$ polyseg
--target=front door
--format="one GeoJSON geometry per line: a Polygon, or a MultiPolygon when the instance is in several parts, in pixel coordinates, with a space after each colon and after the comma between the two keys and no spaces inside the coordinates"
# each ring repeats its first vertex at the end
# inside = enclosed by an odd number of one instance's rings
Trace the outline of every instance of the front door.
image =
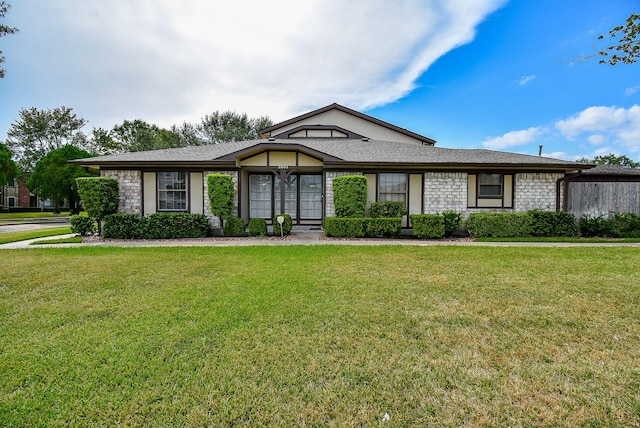
{"type": "Polygon", "coordinates": [[[282,213],[284,208],[284,213],[288,214],[297,222],[312,220],[320,221],[322,217],[322,176],[318,174],[293,174],[287,176],[282,184],[279,175],[271,174],[250,174],[250,196],[249,205],[251,217],[272,218],[276,215],[282,213]],[[281,191],[284,191],[284,207],[281,206],[281,191]]]}

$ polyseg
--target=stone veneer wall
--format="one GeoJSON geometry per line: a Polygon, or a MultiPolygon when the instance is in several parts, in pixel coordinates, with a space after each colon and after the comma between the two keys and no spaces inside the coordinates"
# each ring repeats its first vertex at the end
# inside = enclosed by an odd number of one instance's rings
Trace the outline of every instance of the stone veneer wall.
{"type": "Polygon", "coordinates": [[[203,174],[203,203],[204,213],[209,219],[212,227],[221,227],[220,219],[211,213],[211,206],[208,194],[208,188],[207,175],[212,174],[227,174],[233,177],[235,195],[234,206],[234,216],[238,215],[239,194],[238,189],[238,171],[205,171],[203,174]]]}
{"type": "Polygon", "coordinates": [[[335,211],[333,193],[333,179],[341,176],[350,175],[362,175],[362,172],[335,172],[328,171],[326,174],[326,179],[325,202],[325,217],[335,217],[335,211]]]}
{"type": "Polygon", "coordinates": [[[118,212],[130,214],[142,214],[142,175],[140,170],[101,170],[101,176],[117,179],[119,188],[119,201],[118,212]]]}
{"type": "Polygon", "coordinates": [[[467,198],[468,174],[461,172],[426,172],[424,176],[424,213],[439,214],[446,210],[452,210],[462,213],[465,218],[473,212],[485,212],[514,211],[521,212],[533,209],[538,209],[546,211],[556,211],[556,184],[559,179],[564,177],[564,173],[520,173],[514,174],[514,208],[467,208],[467,198]]]}

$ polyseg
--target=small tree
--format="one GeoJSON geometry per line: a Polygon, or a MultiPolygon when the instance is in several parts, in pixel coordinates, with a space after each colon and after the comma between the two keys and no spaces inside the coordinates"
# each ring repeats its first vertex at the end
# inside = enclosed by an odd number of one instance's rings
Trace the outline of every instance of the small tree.
{"type": "Polygon", "coordinates": [[[210,210],[212,214],[220,219],[221,227],[224,228],[224,222],[232,217],[234,212],[235,189],[234,188],[233,178],[229,175],[216,173],[207,175],[208,195],[210,202],[210,210]]]}
{"type": "Polygon", "coordinates": [[[60,204],[62,200],[67,199],[69,203],[71,214],[77,214],[80,210],[80,198],[77,189],[76,179],[80,177],[90,177],[96,175],[82,167],[68,163],[69,160],[91,157],[91,154],[72,145],[67,145],[59,149],[52,150],[41,159],[37,163],[33,172],[26,182],[28,189],[42,198],[49,198],[53,200],[55,204],[55,212],[60,213],[60,204]]]}
{"type": "Polygon", "coordinates": [[[118,183],[116,179],[103,177],[96,177],[92,178],[77,178],[78,191],[82,200],[84,207],[90,218],[96,219],[98,223],[98,234],[102,234],[101,220],[106,216],[117,212],[119,200],[119,194],[118,183]]]}
{"type": "Polygon", "coordinates": [[[353,175],[351,176],[344,176],[338,177],[333,180],[334,203],[336,217],[354,217],[363,218],[365,217],[367,198],[367,182],[366,177],[359,175],[353,175]]]}

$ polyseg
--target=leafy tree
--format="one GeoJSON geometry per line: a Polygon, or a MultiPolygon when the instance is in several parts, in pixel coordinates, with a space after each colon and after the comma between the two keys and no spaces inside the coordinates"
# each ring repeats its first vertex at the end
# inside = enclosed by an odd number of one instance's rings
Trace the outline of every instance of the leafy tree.
{"type": "MultiPolygon", "coordinates": [[[[599,62],[605,64],[615,65],[619,63],[630,64],[637,62],[640,58],[640,40],[638,37],[640,33],[640,14],[634,13],[627,18],[624,25],[620,25],[613,28],[609,33],[610,38],[614,39],[620,34],[620,39],[604,49],[599,51],[597,55],[608,58],[602,58],[599,62]],[[610,52],[612,55],[609,57],[610,52]]],[[[597,40],[603,40],[606,35],[600,35],[597,40]]]]}
{"type": "Polygon", "coordinates": [[[577,162],[584,163],[592,163],[600,165],[614,165],[633,168],[637,168],[640,167],[640,162],[636,162],[625,155],[616,155],[612,153],[611,154],[605,155],[597,156],[592,159],[589,159],[584,157],[577,160],[577,162]]]}
{"type": "Polygon", "coordinates": [[[260,138],[258,131],[272,125],[272,121],[267,116],[256,118],[249,118],[246,113],[239,113],[228,111],[222,113],[215,111],[211,115],[207,115],[201,119],[201,122],[196,124],[185,123],[181,126],[173,126],[172,131],[179,136],[184,146],[216,144],[227,142],[239,141],[256,139],[260,138]]]}
{"type": "Polygon", "coordinates": [[[12,159],[12,154],[10,150],[4,144],[0,143],[0,186],[3,186],[11,182],[19,175],[19,170],[16,164],[12,159]]]}
{"type": "Polygon", "coordinates": [[[29,190],[40,197],[52,199],[55,203],[55,212],[60,212],[60,202],[68,198],[71,214],[77,214],[80,210],[80,198],[78,191],[76,178],[96,175],[79,166],[68,163],[69,160],[91,157],[91,153],[82,150],[72,145],[67,145],[61,148],[53,150],[46,154],[36,165],[35,169],[28,179],[26,183],[29,190]]]}
{"type": "Polygon", "coordinates": [[[118,182],[116,179],[104,177],[94,177],[90,178],[80,178],[76,179],[77,187],[84,206],[89,217],[96,220],[98,224],[98,233],[102,235],[102,221],[106,216],[117,212],[119,201],[119,191],[118,182]]]}
{"type": "MultiPolygon", "coordinates": [[[[7,26],[3,24],[0,24],[0,37],[10,34],[14,34],[19,30],[16,28],[7,26]]],[[[11,6],[4,2],[0,2],[0,18],[4,18],[8,10],[11,6]]],[[[6,73],[4,69],[1,65],[4,61],[4,58],[0,50],[0,78],[4,77],[6,73]]]]}
{"type": "Polygon", "coordinates": [[[22,109],[19,113],[20,119],[13,123],[7,133],[7,145],[15,154],[18,165],[24,173],[28,175],[33,171],[38,161],[51,151],[62,148],[66,145],[71,145],[82,147],[86,145],[86,137],[81,130],[88,121],[74,114],[71,108],[62,106],[54,109],[40,110],[33,108],[28,110],[22,109]]]}
{"type": "Polygon", "coordinates": [[[121,125],[117,125],[109,132],[102,129],[94,129],[94,139],[93,143],[96,151],[102,154],[113,154],[129,152],[134,152],[181,147],[184,145],[178,135],[172,131],[160,128],[155,125],[151,125],[144,121],[137,119],[133,121],[125,120],[121,125]]]}
{"type": "Polygon", "coordinates": [[[207,174],[208,195],[210,202],[210,210],[212,214],[220,219],[221,225],[224,228],[224,222],[232,217],[234,212],[234,208],[235,192],[233,180],[231,176],[226,174],[207,174]]]}

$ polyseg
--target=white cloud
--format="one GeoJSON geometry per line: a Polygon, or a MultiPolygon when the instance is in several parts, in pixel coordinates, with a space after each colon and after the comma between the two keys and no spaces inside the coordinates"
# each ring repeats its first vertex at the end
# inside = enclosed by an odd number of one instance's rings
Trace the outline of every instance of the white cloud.
{"type": "Polygon", "coordinates": [[[162,125],[195,120],[215,110],[243,111],[253,116],[268,114],[276,121],[335,101],[360,110],[391,103],[415,89],[417,78],[438,58],[455,48],[473,40],[477,25],[507,0],[409,0],[398,2],[382,0],[355,0],[347,2],[336,0],[241,0],[222,2],[199,0],[172,1],[138,0],[134,2],[69,0],[62,2],[33,0],[31,14],[43,34],[37,55],[33,56],[33,67],[48,67],[63,58],[65,64],[51,67],[51,87],[71,87],[75,99],[81,96],[84,103],[74,101],[74,107],[90,118],[98,111],[113,117],[115,122],[145,114],[144,119],[162,125]]]}
{"type": "Polygon", "coordinates": [[[638,85],[636,86],[630,87],[626,89],[625,90],[625,95],[630,96],[636,93],[640,90],[640,85],[638,85]]]}
{"type": "MultiPolygon", "coordinates": [[[[523,130],[510,131],[501,136],[487,139],[482,143],[483,147],[493,149],[503,149],[531,144],[566,143],[582,149],[598,146],[588,157],[616,153],[640,155],[640,105],[634,105],[628,108],[600,106],[589,107],[564,120],[559,120],[549,125],[533,127],[523,130]]],[[[559,158],[567,159],[563,152],[556,152],[559,158]]]]}
{"type": "Polygon", "coordinates": [[[535,75],[526,75],[528,76],[523,76],[519,79],[518,83],[520,86],[524,86],[526,85],[535,79],[536,79],[537,76],[535,75]]]}
{"type": "Polygon", "coordinates": [[[555,126],[565,137],[571,140],[586,132],[602,132],[614,130],[624,126],[628,123],[628,111],[623,108],[600,106],[592,106],[573,116],[568,119],[556,122],[555,126]]]}
{"type": "Polygon", "coordinates": [[[511,131],[499,137],[489,138],[482,143],[483,147],[491,149],[496,149],[498,150],[512,147],[525,145],[534,142],[543,134],[544,130],[542,127],[532,127],[525,130],[511,131]]]}

